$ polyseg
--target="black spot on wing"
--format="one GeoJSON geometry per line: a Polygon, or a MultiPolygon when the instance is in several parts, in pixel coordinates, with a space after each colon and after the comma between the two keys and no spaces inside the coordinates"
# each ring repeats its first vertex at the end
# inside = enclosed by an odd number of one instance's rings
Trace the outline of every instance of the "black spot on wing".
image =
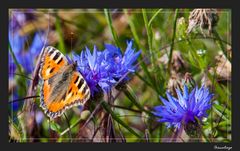
{"type": "Polygon", "coordinates": [[[90,92],[91,91],[88,91],[85,96],[88,96],[90,92]]]}
{"type": "Polygon", "coordinates": [[[60,64],[63,59],[62,57],[57,63],[58,64],[60,64]]]}
{"type": "Polygon", "coordinates": [[[72,89],[72,87],[71,87],[68,92],[69,93],[71,93],[72,89]]]}
{"type": "Polygon", "coordinates": [[[50,71],[51,74],[53,72],[55,68],[53,67],[50,71]]]}
{"type": "Polygon", "coordinates": [[[78,89],[80,89],[84,82],[84,81],[85,80],[81,79],[78,85],[78,89]]]}
{"type": "Polygon", "coordinates": [[[53,60],[57,60],[60,55],[60,52],[57,52],[54,57],[53,60]]]}
{"type": "Polygon", "coordinates": [[[74,82],[74,84],[76,84],[79,78],[79,75],[74,82]]]}
{"type": "Polygon", "coordinates": [[[87,86],[85,86],[83,90],[83,93],[84,95],[87,89],[87,86]]]}
{"type": "Polygon", "coordinates": [[[62,97],[61,101],[62,100],[65,100],[66,96],[66,92],[62,97]]]}
{"type": "Polygon", "coordinates": [[[54,53],[55,49],[53,47],[52,49],[49,53],[50,56],[54,53]]]}

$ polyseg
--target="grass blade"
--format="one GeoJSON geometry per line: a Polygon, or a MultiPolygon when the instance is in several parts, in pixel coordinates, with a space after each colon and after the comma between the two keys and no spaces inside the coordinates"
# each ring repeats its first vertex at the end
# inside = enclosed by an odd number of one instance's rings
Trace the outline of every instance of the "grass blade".
{"type": "MultiPolygon", "coordinates": [[[[140,42],[137,32],[135,25],[133,21],[132,16],[130,17],[128,14],[128,13],[127,9],[125,9],[123,10],[125,14],[127,17],[128,22],[132,33],[135,41],[137,45],[137,47],[141,47],[140,46],[140,42]]],[[[141,49],[145,52],[147,50],[143,49],[141,49]]],[[[140,48],[136,48],[138,49],[140,48]]]]}
{"type": "Polygon", "coordinates": [[[153,21],[156,17],[163,9],[159,9],[157,12],[156,11],[150,20],[149,19],[148,27],[150,27],[153,21]]]}
{"type": "Polygon", "coordinates": [[[172,71],[170,69],[172,57],[173,47],[174,49],[174,44],[176,33],[177,18],[178,16],[178,9],[175,10],[174,24],[173,29],[173,33],[171,43],[170,52],[168,64],[168,70],[170,75],[170,71],[172,71]]]}
{"type": "Polygon", "coordinates": [[[111,17],[108,9],[104,9],[104,11],[108,25],[112,34],[114,40],[117,46],[120,48],[120,45],[118,37],[113,27],[112,20],[112,18],[111,17]]]}
{"type": "Polygon", "coordinates": [[[9,49],[12,56],[15,64],[17,65],[17,68],[20,73],[20,74],[24,75],[20,64],[18,62],[14,53],[10,44],[9,45],[9,49]]]}
{"type": "Polygon", "coordinates": [[[66,51],[63,37],[64,37],[62,30],[60,21],[59,17],[56,17],[56,31],[58,32],[59,36],[59,42],[58,49],[64,54],[66,54],[66,51]]]}

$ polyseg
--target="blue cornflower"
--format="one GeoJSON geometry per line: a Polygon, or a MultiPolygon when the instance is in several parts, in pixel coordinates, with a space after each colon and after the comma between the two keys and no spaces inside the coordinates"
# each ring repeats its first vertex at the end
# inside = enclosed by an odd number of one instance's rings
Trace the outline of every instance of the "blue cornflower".
{"type": "MultiPolygon", "coordinates": [[[[12,50],[18,62],[23,68],[26,74],[31,74],[35,67],[34,62],[40,53],[44,44],[44,40],[45,36],[44,35],[45,33],[40,31],[35,33],[31,44],[27,50],[26,48],[25,50],[24,45],[27,40],[27,37],[25,36],[21,36],[17,33],[19,32],[12,33],[11,29],[9,29],[9,42],[12,50]]],[[[15,72],[16,68],[16,64],[15,66],[11,55],[9,51],[9,70],[11,75],[15,72]]]]}
{"type": "MultiPolygon", "coordinates": [[[[26,74],[29,74],[33,71],[34,67],[34,61],[41,50],[43,46],[44,40],[43,39],[44,32],[40,31],[36,32],[32,40],[32,43],[29,47],[29,43],[27,46],[27,49],[25,49],[25,45],[28,40],[28,36],[26,35],[21,35],[20,36],[19,31],[29,20],[33,20],[34,18],[34,10],[30,9],[25,9],[27,10],[15,10],[11,11],[11,13],[9,23],[9,43],[14,54],[15,54],[16,58],[19,63],[23,67],[26,74]]],[[[14,73],[16,69],[16,65],[14,63],[11,54],[9,56],[9,70],[11,73],[11,77],[13,72],[14,73]]]]}
{"type": "Polygon", "coordinates": [[[128,77],[125,75],[131,72],[135,72],[136,68],[134,65],[137,59],[140,54],[140,51],[136,52],[134,51],[136,50],[132,48],[132,40],[127,43],[128,46],[123,56],[119,48],[109,44],[105,44],[105,48],[102,52],[96,49],[98,48],[94,47],[92,54],[88,48],[82,51],[80,55],[74,54],[73,55],[73,61],[77,61],[78,65],[78,69],[82,74],[86,80],[93,94],[100,89],[97,88],[100,87],[104,92],[108,92],[118,81],[121,77],[124,80],[128,80],[128,77]]]}
{"type": "Polygon", "coordinates": [[[211,108],[212,103],[211,105],[210,99],[211,100],[213,96],[205,86],[202,86],[199,90],[197,86],[192,90],[190,94],[188,93],[188,89],[186,85],[184,85],[184,89],[183,94],[181,93],[179,89],[176,89],[178,99],[172,96],[167,92],[166,94],[168,99],[168,102],[165,98],[160,97],[164,105],[157,106],[153,109],[155,109],[154,114],[160,117],[162,117],[157,121],[162,122],[167,122],[167,126],[169,127],[173,126],[178,129],[179,129],[191,122],[192,123],[196,122],[195,118],[202,120],[203,117],[207,117],[207,110],[211,108]]]}
{"type": "MultiPolygon", "coordinates": [[[[114,78],[119,79],[127,73],[130,72],[135,72],[136,68],[135,64],[134,64],[139,56],[141,52],[142,51],[139,51],[135,53],[135,49],[132,48],[133,43],[131,42],[133,41],[131,41],[127,42],[127,46],[128,45],[126,50],[123,56],[122,55],[120,49],[112,45],[105,45],[106,49],[104,52],[105,53],[111,56],[107,56],[106,59],[110,57],[111,58],[113,58],[114,59],[109,61],[113,61],[112,65],[112,71],[114,74],[114,78]]],[[[128,78],[127,76],[126,79],[128,78]]]]}

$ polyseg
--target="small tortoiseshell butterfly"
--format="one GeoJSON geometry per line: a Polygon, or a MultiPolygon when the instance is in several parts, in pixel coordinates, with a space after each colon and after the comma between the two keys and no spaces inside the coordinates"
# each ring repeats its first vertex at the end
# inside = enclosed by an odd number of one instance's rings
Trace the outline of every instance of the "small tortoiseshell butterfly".
{"type": "Polygon", "coordinates": [[[52,119],[62,115],[65,110],[78,105],[83,105],[90,97],[90,91],[89,87],[81,74],[76,70],[77,62],[70,64],[65,56],[58,50],[51,46],[48,46],[43,50],[43,54],[41,60],[40,68],[39,72],[39,76],[41,80],[41,91],[40,106],[44,111],[46,115],[52,119]]]}

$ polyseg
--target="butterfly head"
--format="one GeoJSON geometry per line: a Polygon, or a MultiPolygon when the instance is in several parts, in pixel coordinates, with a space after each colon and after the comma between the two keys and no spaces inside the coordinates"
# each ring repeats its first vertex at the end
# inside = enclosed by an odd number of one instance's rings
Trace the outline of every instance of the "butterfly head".
{"type": "Polygon", "coordinates": [[[74,71],[77,67],[77,61],[75,61],[74,63],[73,61],[73,65],[74,71]]]}

